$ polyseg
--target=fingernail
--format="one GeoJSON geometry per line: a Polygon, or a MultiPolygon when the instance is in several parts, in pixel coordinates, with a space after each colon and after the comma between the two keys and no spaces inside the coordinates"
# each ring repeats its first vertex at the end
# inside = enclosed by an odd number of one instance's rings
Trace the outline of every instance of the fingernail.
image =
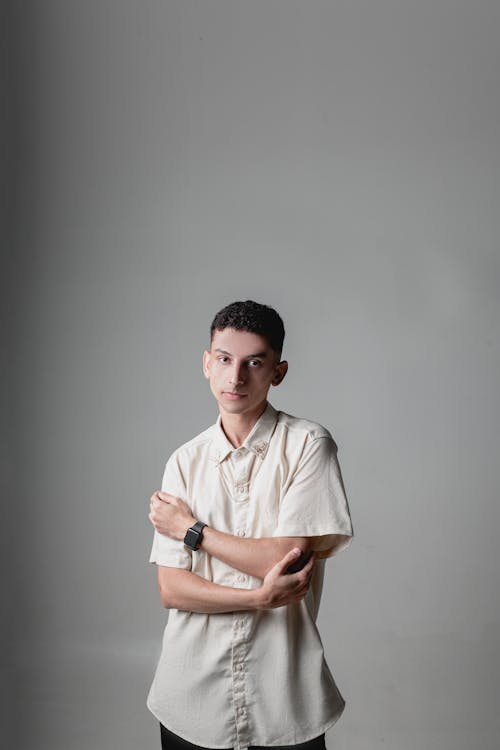
{"type": "Polygon", "coordinates": [[[296,556],[300,555],[301,552],[299,548],[295,548],[294,547],[293,552],[296,556]]]}

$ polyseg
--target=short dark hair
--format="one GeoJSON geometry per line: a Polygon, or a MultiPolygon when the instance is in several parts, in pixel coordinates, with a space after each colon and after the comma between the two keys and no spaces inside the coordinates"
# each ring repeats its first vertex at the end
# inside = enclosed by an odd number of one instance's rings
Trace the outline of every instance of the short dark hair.
{"type": "Polygon", "coordinates": [[[266,339],[273,350],[281,355],[285,333],[284,324],[279,314],[272,307],[250,300],[233,302],[222,309],[215,315],[210,330],[210,340],[212,341],[216,330],[220,331],[229,328],[255,333],[266,339]]]}

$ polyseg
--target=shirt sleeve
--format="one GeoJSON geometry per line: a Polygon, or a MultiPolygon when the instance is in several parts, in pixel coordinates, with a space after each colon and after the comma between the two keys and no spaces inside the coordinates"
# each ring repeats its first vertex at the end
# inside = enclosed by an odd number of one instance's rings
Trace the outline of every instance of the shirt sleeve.
{"type": "MultiPolygon", "coordinates": [[[[165,566],[181,568],[191,570],[192,564],[192,554],[182,541],[172,539],[165,535],[161,534],[155,530],[152,545],[149,562],[165,566]]],[[[184,500],[186,499],[186,486],[175,454],[173,454],[166,463],[161,486],[161,490],[184,500]]]]}
{"type": "Polygon", "coordinates": [[[312,547],[319,559],[329,557],[350,545],[353,534],[351,518],[340,468],[337,458],[337,447],[331,435],[314,438],[305,448],[302,457],[281,501],[277,527],[272,536],[296,536],[313,537],[312,547]]]}

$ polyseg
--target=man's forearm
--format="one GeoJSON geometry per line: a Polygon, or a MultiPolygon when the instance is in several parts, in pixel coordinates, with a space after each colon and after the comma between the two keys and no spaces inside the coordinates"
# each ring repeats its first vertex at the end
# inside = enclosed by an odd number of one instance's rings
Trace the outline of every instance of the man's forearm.
{"type": "Polygon", "coordinates": [[[208,526],[204,528],[201,549],[234,568],[262,580],[267,572],[291,549],[299,547],[303,553],[309,549],[308,539],[297,537],[279,537],[245,538],[221,532],[208,526]]]}
{"type": "Polygon", "coordinates": [[[205,579],[190,571],[182,569],[160,567],[158,574],[158,583],[162,602],[165,607],[194,612],[211,614],[245,610],[253,610],[260,609],[264,603],[261,589],[240,589],[216,584],[205,579]]]}
{"type": "Polygon", "coordinates": [[[188,570],[158,565],[158,583],[162,602],[165,607],[210,614],[247,610],[254,610],[274,608],[300,602],[308,592],[314,561],[312,557],[300,571],[293,574],[287,574],[288,567],[300,558],[300,548],[296,547],[289,551],[271,568],[258,588],[250,589],[240,589],[213,583],[188,570]]]}

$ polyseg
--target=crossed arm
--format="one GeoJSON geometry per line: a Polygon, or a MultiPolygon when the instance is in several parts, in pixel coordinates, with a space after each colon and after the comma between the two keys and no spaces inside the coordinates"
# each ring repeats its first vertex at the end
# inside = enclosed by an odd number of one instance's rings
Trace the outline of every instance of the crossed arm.
{"type": "MultiPolygon", "coordinates": [[[[165,607],[205,613],[226,612],[240,610],[274,608],[301,600],[307,594],[313,567],[313,556],[299,573],[286,574],[287,567],[310,549],[310,539],[303,537],[284,537],[244,538],[225,533],[208,526],[204,529],[201,549],[231,566],[243,572],[262,580],[261,586],[255,589],[241,589],[215,584],[189,571],[172,567],[158,566],[158,582],[161,600],[165,607]]],[[[188,528],[194,524],[196,520],[185,502],[166,493],[157,491],[151,498],[149,519],[158,532],[177,540],[182,541],[188,528]]]]}

